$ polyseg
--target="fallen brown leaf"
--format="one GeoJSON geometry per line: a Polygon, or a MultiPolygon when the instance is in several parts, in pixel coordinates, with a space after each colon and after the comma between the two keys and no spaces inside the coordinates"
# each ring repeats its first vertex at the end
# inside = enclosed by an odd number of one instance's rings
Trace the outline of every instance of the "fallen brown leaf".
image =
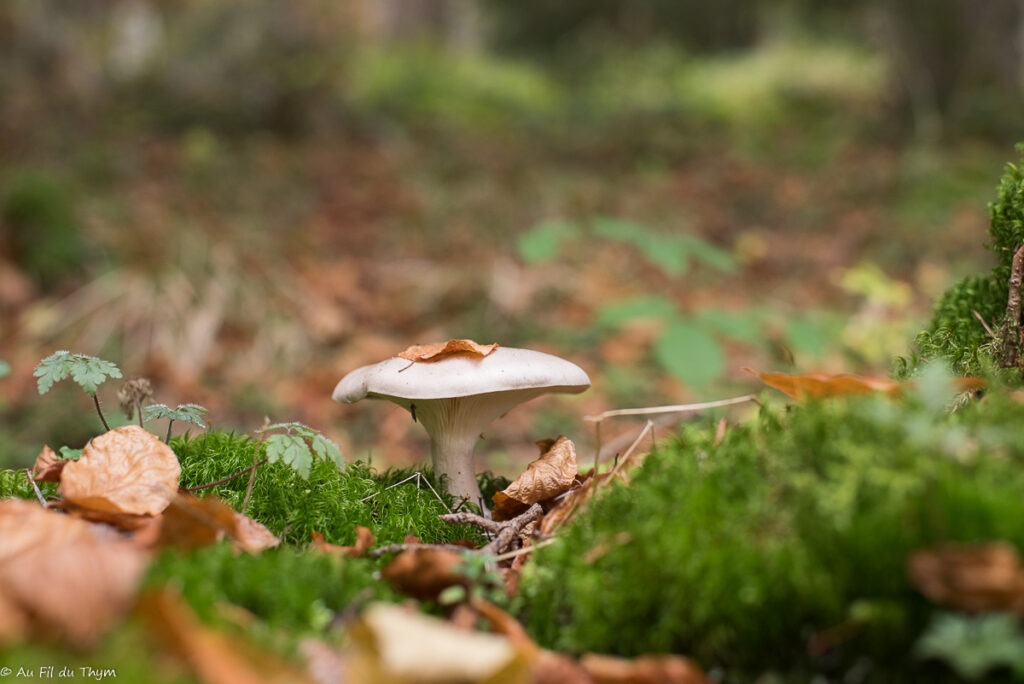
{"type": "Polygon", "coordinates": [[[459,553],[443,549],[424,548],[407,550],[400,553],[385,566],[381,572],[382,577],[403,593],[417,599],[426,600],[435,600],[444,589],[454,585],[469,586],[469,580],[454,569],[464,562],[459,553]]]}
{"type": "Polygon", "coordinates": [[[33,478],[38,482],[59,482],[61,478],[61,474],[68,461],[60,458],[48,445],[44,446],[37,457],[32,469],[33,478]]]}
{"type": "Polygon", "coordinates": [[[581,659],[580,664],[596,684],[710,684],[710,681],[701,669],[691,660],[682,656],[670,655],[655,655],[641,656],[632,660],[604,655],[586,654],[581,659]]]}
{"type": "Polygon", "coordinates": [[[350,557],[360,557],[376,544],[376,540],[371,530],[364,526],[356,526],[356,543],[352,546],[337,545],[327,542],[323,534],[315,531],[311,533],[312,539],[311,549],[319,552],[343,555],[350,557]]]}
{"type": "Polygon", "coordinates": [[[899,382],[886,378],[876,378],[845,374],[808,373],[804,374],[765,373],[745,368],[747,372],[754,375],[767,385],[782,392],[795,399],[820,398],[881,393],[894,397],[900,395],[903,390],[899,382]]]}
{"type": "Polygon", "coordinates": [[[154,435],[137,426],[129,425],[108,432],[93,439],[83,450],[82,456],[64,467],[59,490],[66,500],[78,507],[105,512],[135,515],[155,515],[161,513],[176,496],[180,474],[180,466],[174,452],[154,435]]]}
{"type": "Polygon", "coordinates": [[[574,442],[563,436],[559,436],[539,458],[529,463],[525,471],[513,482],[501,492],[496,493],[493,498],[494,506],[492,518],[499,521],[512,519],[526,510],[533,504],[550,500],[566,492],[574,486],[578,470],[574,442]]]}
{"type": "Polygon", "coordinates": [[[111,627],[118,622],[130,607],[139,581],[147,563],[146,555],[110,530],[41,507],[34,503],[18,500],[0,500],[0,637],[11,639],[38,637],[64,639],[75,646],[91,646],[111,627]]]}
{"type": "Polygon", "coordinates": [[[482,358],[494,351],[500,345],[496,344],[482,345],[467,339],[453,339],[446,342],[442,342],[413,345],[401,352],[396,356],[415,362],[436,362],[453,355],[470,355],[482,358]]]}
{"type": "Polygon", "coordinates": [[[187,662],[204,684],[268,684],[311,683],[311,679],[302,671],[254,646],[204,625],[185,602],[178,595],[165,591],[146,594],[141,597],[137,611],[150,632],[178,657],[187,662]]]}
{"type": "Polygon", "coordinates": [[[992,542],[981,544],[951,544],[915,551],[908,560],[907,571],[912,584],[931,601],[941,605],[966,611],[980,612],[1010,611],[1024,615],[1024,572],[1018,552],[1014,546],[1005,542],[992,542]]]}
{"type": "Polygon", "coordinates": [[[180,492],[171,502],[160,519],[160,532],[155,542],[158,547],[174,547],[191,550],[212,544],[227,539],[233,540],[239,550],[254,552],[277,546],[281,541],[261,524],[235,511],[225,503],[215,497],[199,497],[180,492]]]}

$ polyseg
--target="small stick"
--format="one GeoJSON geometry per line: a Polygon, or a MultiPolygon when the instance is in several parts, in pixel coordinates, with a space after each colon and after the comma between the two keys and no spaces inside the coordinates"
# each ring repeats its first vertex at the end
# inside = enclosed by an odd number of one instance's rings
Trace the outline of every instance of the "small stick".
{"type": "Polygon", "coordinates": [[[991,328],[981,315],[977,310],[972,310],[972,313],[974,316],[981,324],[989,336],[989,337],[993,339],[997,339],[997,335],[991,328]]]}
{"type": "Polygon", "coordinates": [[[552,537],[535,543],[530,546],[525,546],[519,549],[501,554],[495,556],[493,560],[497,562],[512,559],[516,557],[530,553],[538,549],[546,547],[555,543],[559,539],[556,537],[552,537]]]}
{"type": "Polygon", "coordinates": [[[24,471],[28,480],[32,486],[39,502],[44,508],[47,505],[44,497],[30,469],[26,468],[24,471]]]}
{"type": "Polygon", "coordinates": [[[585,416],[584,420],[592,422],[600,422],[607,418],[619,416],[642,415],[648,415],[666,413],[677,413],[694,412],[743,403],[756,400],[755,395],[745,395],[738,397],[722,400],[708,402],[689,404],[627,409],[610,410],[594,416],[585,416]]]}
{"type": "Polygon", "coordinates": [[[1003,352],[1001,363],[1002,368],[1009,368],[1017,366],[1020,360],[1021,314],[1022,282],[1024,282],[1024,244],[1014,252],[1009,283],[1008,300],[1005,319],[1001,333],[1003,352]]]}
{"type": "Polygon", "coordinates": [[[253,464],[249,469],[250,475],[243,501],[241,509],[241,513],[245,515],[250,502],[255,482],[255,477],[257,469],[263,462],[267,460],[265,457],[262,461],[258,461],[260,451],[257,451],[254,455],[254,460],[253,464]]]}
{"type": "Polygon", "coordinates": [[[650,432],[653,438],[654,430],[654,425],[653,421],[648,420],[644,427],[622,457],[615,465],[610,474],[613,478],[618,473],[633,454],[647,433],[650,432]]]}
{"type": "Polygon", "coordinates": [[[492,534],[498,534],[507,525],[509,521],[500,522],[469,512],[458,512],[439,516],[442,521],[452,524],[467,525],[474,525],[492,534]]]}
{"type": "Polygon", "coordinates": [[[259,467],[267,462],[268,458],[263,458],[262,460],[228,476],[215,481],[183,489],[182,491],[191,492],[197,491],[226,483],[259,467]]]}

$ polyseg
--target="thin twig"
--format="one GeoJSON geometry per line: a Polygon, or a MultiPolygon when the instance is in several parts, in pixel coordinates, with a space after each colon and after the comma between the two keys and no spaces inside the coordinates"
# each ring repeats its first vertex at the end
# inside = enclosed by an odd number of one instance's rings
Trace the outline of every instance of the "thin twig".
{"type": "Polygon", "coordinates": [[[1022,283],[1024,283],[1024,246],[1020,246],[1014,253],[1009,281],[1009,288],[1006,314],[1001,332],[1002,352],[1001,367],[1006,368],[1016,367],[1020,360],[1022,283]]]}
{"type": "Polygon", "coordinates": [[[551,537],[516,550],[497,555],[492,560],[499,562],[527,554],[544,547],[554,544],[558,539],[557,537],[551,537]]]}
{"type": "Polygon", "coordinates": [[[260,451],[255,451],[253,464],[250,469],[250,475],[243,501],[241,509],[241,513],[245,515],[250,502],[252,493],[254,488],[256,472],[258,467],[268,459],[265,458],[261,461],[258,460],[260,451]]]}
{"type": "Polygon", "coordinates": [[[165,444],[169,444],[171,437],[172,431],[173,419],[169,419],[168,422],[167,431],[165,439],[165,444]]]}
{"type": "Polygon", "coordinates": [[[667,413],[680,413],[695,412],[753,401],[756,399],[755,395],[745,395],[738,397],[708,402],[689,404],[627,409],[610,410],[594,416],[585,416],[584,420],[592,422],[600,422],[607,418],[619,416],[649,415],[667,413]]]}
{"type": "Polygon", "coordinates": [[[198,491],[204,489],[223,484],[239,477],[249,472],[254,470],[268,461],[267,457],[262,460],[226,477],[219,479],[215,481],[183,489],[183,491],[190,492],[198,491]]]}
{"type": "Polygon", "coordinates": [[[136,401],[135,406],[138,420],[138,424],[140,428],[145,428],[144,423],[142,409],[142,401],[136,401]]]}
{"type": "Polygon", "coordinates": [[[525,527],[543,514],[543,507],[538,503],[534,503],[523,513],[509,520],[499,522],[479,515],[465,512],[442,515],[438,517],[443,521],[455,524],[467,524],[474,525],[496,536],[493,540],[479,550],[483,553],[498,554],[504,552],[519,535],[525,527]]]}
{"type": "Polygon", "coordinates": [[[442,521],[452,524],[467,525],[474,525],[492,534],[498,534],[506,525],[508,521],[497,521],[469,512],[458,512],[439,516],[442,521]]]}
{"type": "Polygon", "coordinates": [[[33,488],[38,500],[42,506],[46,507],[46,501],[32,473],[31,469],[26,468],[24,471],[28,480],[33,488]]]}
{"type": "Polygon", "coordinates": [[[978,320],[985,330],[989,337],[993,339],[997,339],[997,335],[991,328],[980,313],[976,310],[972,310],[972,313],[977,320],[978,320]]]}
{"type": "Polygon", "coordinates": [[[110,431],[110,427],[104,415],[101,407],[99,398],[97,393],[94,393],[92,396],[94,403],[96,409],[100,419],[106,431],[108,432],[110,431]]]}
{"type": "Polygon", "coordinates": [[[654,421],[648,420],[643,428],[636,438],[615,465],[610,474],[613,477],[620,471],[633,454],[645,436],[650,432],[653,437],[654,429],[654,421]]]}

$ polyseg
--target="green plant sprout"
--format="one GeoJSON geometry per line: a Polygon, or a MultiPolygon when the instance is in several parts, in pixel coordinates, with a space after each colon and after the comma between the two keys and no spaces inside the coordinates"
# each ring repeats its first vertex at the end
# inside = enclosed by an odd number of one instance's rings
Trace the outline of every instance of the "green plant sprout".
{"type": "Polygon", "coordinates": [[[165,404],[153,404],[145,407],[142,412],[146,420],[168,419],[167,431],[165,439],[166,444],[170,442],[172,426],[175,421],[191,424],[203,429],[208,428],[203,419],[208,413],[207,409],[200,405],[192,403],[180,404],[174,409],[165,404]]]}
{"type": "Polygon", "coordinates": [[[265,456],[270,463],[281,461],[292,467],[304,479],[308,479],[313,457],[331,461],[340,469],[344,469],[345,463],[340,450],[336,444],[317,430],[298,422],[288,422],[268,425],[258,430],[257,434],[266,444],[265,456]],[[267,436],[270,432],[276,432],[267,436]]]}
{"type": "Polygon", "coordinates": [[[110,378],[122,378],[121,370],[113,363],[93,356],[62,351],[58,351],[41,361],[35,368],[33,373],[37,380],[37,387],[40,395],[47,393],[54,384],[69,377],[83,389],[92,398],[99,417],[105,429],[109,431],[110,427],[103,413],[97,393],[98,387],[110,378]]]}

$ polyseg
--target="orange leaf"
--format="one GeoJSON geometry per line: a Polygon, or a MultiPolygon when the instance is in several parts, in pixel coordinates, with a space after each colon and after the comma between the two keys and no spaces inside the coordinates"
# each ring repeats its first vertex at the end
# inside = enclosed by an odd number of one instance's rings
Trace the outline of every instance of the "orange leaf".
{"type": "Polygon", "coordinates": [[[581,659],[580,663],[593,680],[599,684],[709,684],[710,680],[698,666],[686,657],[671,655],[647,655],[631,660],[606,655],[586,654],[581,659]]]}
{"type": "Polygon", "coordinates": [[[454,570],[464,562],[459,553],[443,549],[422,548],[404,551],[400,553],[384,567],[381,573],[382,577],[403,593],[418,599],[435,599],[445,589],[454,585],[468,586],[468,579],[454,570]]]}
{"type": "Polygon", "coordinates": [[[396,356],[415,362],[436,362],[450,356],[466,354],[478,356],[482,358],[488,355],[498,347],[497,343],[486,345],[482,345],[467,339],[453,339],[446,342],[412,345],[396,356]]]}
{"type": "Polygon", "coordinates": [[[532,504],[550,500],[566,492],[574,486],[578,471],[574,443],[564,436],[559,436],[539,458],[530,463],[522,474],[504,490],[495,494],[492,516],[495,521],[508,520],[523,512],[532,504]]]}
{"type": "Polygon", "coordinates": [[[93,439],[84,449],[81,457],[65,466],[59,490],[68,501],[80,507],[99,511],[137,515],[155,515],[163,511],[176,495],[180,473],[180,466],[174,452],[154,435],[137,426],[129,425],[108,432],[93,439]]]}
{"type": "Polygon", "coordinates": [[[35,462],[32,469],[33,478],[38,482],[59,482],[63,468],[69,461],[60,459],[52,449],[48,445],[44,445],[35,462]]]}
{"type": "Polygon", "coordinates": [[[1005,541],[970,545],[950,544],[914,552],[908,560],[907,571],[912,584],[934,603],[962,610],[978,612],[1011,611],[1024,614],[1024,569],[1015,547],[1005,541]]]}
{"type": "Polygon", "coordinates": [[[849,374],[838,374],[812,373],[802,374],[762,373],[745,367],[746,371],[756,376],[763,382],[795,399],[818,398],[869,394],[879,392],[895,397],[901,395],[902,389],[899,383],[891,379],[866,377],[849,374]]]}
{"type": "Polygon", "coordinates": [[[64,638],[73,645],[84,647],[92,645],[111,627],[117,623],[131,606],[137,585],[146,566],[146,555],[110,530],[41,507],[28,501],[0,500],[0,639],[12,640],[32,636],[64,638]]]}
{"type": "Polygon", "coordinates": [[[323,534],[318,532],[312,532],[312,543],[311,548],[322,553],[331,553],[353,557],[359,557],[375,545],[376,540],[371,530],[363,526],[356,526],[356,543],[352,546],[335,545],[327,542],[323,534]]]}
{"type": "Polygon", "coordinates": [[[240,514],[215,497],[196,497],[189,494],[179,493],[160,518],[160,532],[156,544],[160,547],[173,546],[187,550],[191,550],[215,543],[226,538],[234,540],[236,547],[241,550],[253,552],[277,546],[280,540],[262,525],[240,514]]]}

